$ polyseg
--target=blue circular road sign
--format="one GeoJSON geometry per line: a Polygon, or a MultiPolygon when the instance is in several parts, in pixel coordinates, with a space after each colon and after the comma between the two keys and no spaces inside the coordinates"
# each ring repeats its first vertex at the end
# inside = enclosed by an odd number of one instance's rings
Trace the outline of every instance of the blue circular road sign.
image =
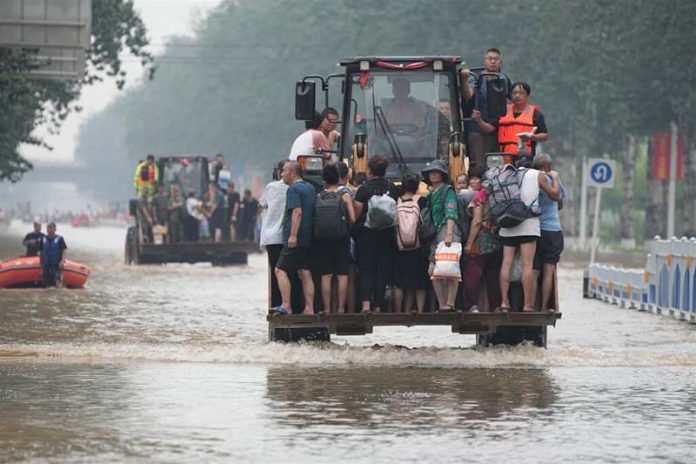
{"type": "Polygon", "coordinates": [[[590,171],[590,177],[596,184],[601,185],[607,184],[611,182],[613,178],[613,171],[612,166],[608,163],[603,161],[599,161],[592,164],[590,171]]]}

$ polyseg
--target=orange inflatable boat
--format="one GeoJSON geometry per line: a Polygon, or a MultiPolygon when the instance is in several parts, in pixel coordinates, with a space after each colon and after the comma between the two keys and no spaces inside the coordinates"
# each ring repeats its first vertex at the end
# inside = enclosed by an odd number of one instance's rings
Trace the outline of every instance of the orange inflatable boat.
{"type": "MultiPolygon", "coordinates": [[[[34,287],[42,285],[42,276],[43,272],[39,257],[19,257],[11,260],[0,262],[0,288],[27,287],[34,287]]],[[[63,271],[63,282],[66,288],[83,288],[90,274],[90,269],[83,265],[66,259],[63,271]]]]}

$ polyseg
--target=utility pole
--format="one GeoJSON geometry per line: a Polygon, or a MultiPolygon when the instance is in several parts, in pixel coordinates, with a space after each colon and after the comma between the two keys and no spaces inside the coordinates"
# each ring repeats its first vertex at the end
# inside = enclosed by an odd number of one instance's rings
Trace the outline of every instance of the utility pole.
{"type": "Polygon", "coordinates": [[[584,251],[586,249],[587,231],[587,195],[588,191],[587,184],[587,157],[583,156],[582,160],[581,177],[581,201],[580,210],[579,243],[580,250],[584,251]]]}
{"type": "Polygon", "coordinates": [[[671,126],[671,138],[670,161],[669,178],[668,201],[667,234],[668,239],[674,236],[675,232],[675,210],[676,188],[678,157],[678,129],[676,123],[672,121],[671,126]]]}

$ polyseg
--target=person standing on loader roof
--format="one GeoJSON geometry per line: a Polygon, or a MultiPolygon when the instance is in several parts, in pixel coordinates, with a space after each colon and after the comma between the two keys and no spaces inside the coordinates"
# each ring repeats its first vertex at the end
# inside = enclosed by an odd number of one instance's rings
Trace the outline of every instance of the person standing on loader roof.
{"type": "Polygon", "coordinates": [[[134,186],[136,190],[136,194],[137,198],[140,198],[143,191],[148,189],[149,197],[152,198],[156,192],[156,187],[159,181],[159,169],[155,161],[154,155],[148,153],[146,160],[139,163],[138,164],[135,170],[134,179],[134,186]]]}
{"type": "MultiPolygon", "coordinates": [[[[495,77],[504,78],[506,83],[508,99],[512,90],[511,79],[501,71],[503,59],[500,50],[496,48],[489,48],[484,55],[484,72],[477,78],[481,79],[478,91],[478,110],[474,109],[472,113],[473,122],[468,124],[468,147],[471,164],[485,165],[485,154],[499,151],[497,131],[487,132],[482,130],[477,122],[478,119],[490,123],[496,122],[489,116],[487,96],[487,84],[486,80],[495,77]]],[[[477,77],[468,68],[462,68],[460,72],[462,79],[462,96],[465,102],[469,102],[472,107],[474,102],[477,77]]]]}
{"type": "Polygon", "coordinates": [[[548,132],[544,117],[538,107],[529,104],[529,97],[531,93],[531,87],[526,82],[515,82],[512,87],[512,104],[508,105],[506,115],[496,122],[491,124],[478,117],[474,118],[482,131],[488,133],[493,133],[497,129],[500,151],[517,157],[523,152],[531,153],[532,158],[536,153],[537,143],[548,140],[548,132]],[[521,136],[517,134],[526,134],[521,136]]]}
{"type": "Polygon", "coordinates": [[[271,308],[272,312],[284,315],[291,314],[291,286],[290,275],[294,273],[298,274],[301,280],[305,301],[304,314],[310,315],[314,313],[314,285],[310,268],[310,250],[312,246],[312,232],[316,194],[314,187],[302,180],[302,170],[298,162],[290,161],[283,166],[281,174],[282,180],[289,186],[286,195],[286,203],[283,221],[283,232],[284,246],[276,265],[275,272],[281,295],[282,302],[280,306],[271,308]]]}

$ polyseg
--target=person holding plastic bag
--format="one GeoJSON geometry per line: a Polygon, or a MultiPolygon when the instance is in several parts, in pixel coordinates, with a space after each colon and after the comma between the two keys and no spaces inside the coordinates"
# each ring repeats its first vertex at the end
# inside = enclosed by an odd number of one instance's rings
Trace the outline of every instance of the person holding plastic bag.
{"type": "Polygon", "coordinates": [[[459,224],[458,203],[455,190],[449,183],[449,175],[443,161],[437,160],[430,163],[421,173],[424,180],[433,190],[426,197],[427,206],[437,233],[430,246],[430,264],[428,270],[438,302],[440,312],[453,312],[459,284],[461,279],[460,260],[462,250],[459,224]]]}

